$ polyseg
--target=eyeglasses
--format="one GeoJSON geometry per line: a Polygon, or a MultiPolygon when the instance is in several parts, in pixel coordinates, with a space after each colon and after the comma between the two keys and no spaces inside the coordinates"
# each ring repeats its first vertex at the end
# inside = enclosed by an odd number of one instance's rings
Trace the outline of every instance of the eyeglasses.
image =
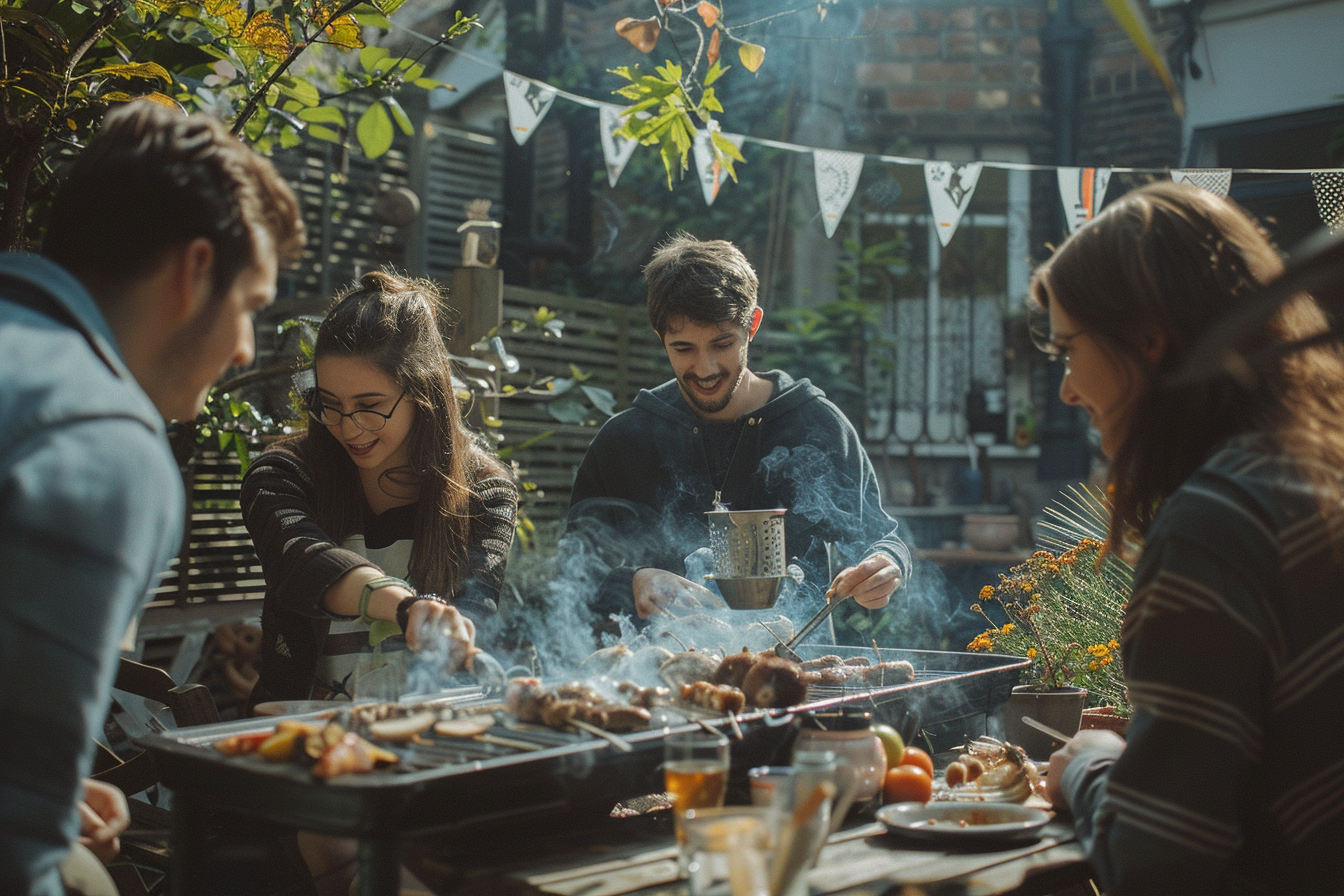
{"type": "Polygon", "coordinates": [[[1028,327],[1031,339],[1036,348],[1045,354],[1050,361],[1062,361],[1067,363],[1071,342],[1089,331],[1085,328],[1070,334],[1051,335],[1049,316],[1045,309],[1033,306],[1028,312],[1028,327]]]}
{"type": "Polygon", "coordinates": [[[385,413],[370,409],[361,409],[346,413],[341,412],[335,408],[318,402],[311,406],[309,410],[310,415],[321,424],[333,428],[339,426],[345,417],[349,417],[356,426],[367,432],[376,432],[382,430],[394,414],[405,394],[404,390],[389,411],[385,413]]]}
{"type": "Polygon", "coordinates": [[[1043,343],[1038,342],[1037,346],[1047,357],[1050,362],[1062,361],[1067,365],[1072,341],[1088,333],[1087,329],[1083,329],[1070,334],[1056,335],[1043,343]]]}

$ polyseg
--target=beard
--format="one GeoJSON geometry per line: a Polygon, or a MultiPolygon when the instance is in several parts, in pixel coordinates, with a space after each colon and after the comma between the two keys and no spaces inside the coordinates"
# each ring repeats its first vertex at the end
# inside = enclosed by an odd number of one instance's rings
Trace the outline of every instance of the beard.
{"type": "Polygon", "coordinates": [[[688,374],[682,377],[681,390],[683,395],[689,404],[697,411],[702,414],[716,414],[728,406],[746,373],[746,368],[742,367],[735,381],[733,380],[722,396],[710,399],[703,399],[695,392],[693,383],[703,385],[709,382],[717,382],[728,377],[727,373],[707,381],[688,374]]]}

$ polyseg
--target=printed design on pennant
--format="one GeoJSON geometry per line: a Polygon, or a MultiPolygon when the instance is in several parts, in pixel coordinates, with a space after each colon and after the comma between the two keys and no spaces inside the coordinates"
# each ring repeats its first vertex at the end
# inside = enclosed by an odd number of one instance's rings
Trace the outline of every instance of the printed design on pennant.
{"type": "Polygon", "coordinates": [[[1111,173],[1110,168],[1059,168],[1057,172],[1060,194],[1064,209],[1066,223],[1070,234],[1087,221],[1092,219],[1101,210],[1111,173]]]}
{"type": "Polygon", "coordinates": [[[511,131],[518,145],[524,145],[549,110],[557,94],[555,89],[519,76],[511,72],[505,72],[503,77],[505,86],[506,104],[511,131]]]}
{"type": "Polygon", "coordinates": [[[828,238],[833,236],[840,220],[857,186],[862,169],[864,154],[832,150],[814,149],[813,153],[816,188],[823,224],[828,238]]]}
{"type": "Polygon", "coordinates": [[[1313,189],[1322,221],[1332,232],[1344,231],[1344,171],[1335,170],[1333,171],[1314,171],[1311,175],[1313,189]]]}
{"type": "Polygon", "coordinates": [[[930,203],[941,245],[947,246],[973,196],[978,179],[983,169],[983,162],[956,163],[931,161],[925,163],[924,168],[930,203]]]}
{"type": "Polygon", "coordinates": [[[1170,172],[1172,180],[1176,183],[1184,183],[1193,185],[1213,194],[1226,197],[1229,191],[1232,175],[1232,169],[1210,169],[1177,169],[1170,172]]]}
{"type": "Polygon", "coordinates": [[[624,126],[625,121],[620,107],[604,104],[599,107],[599,117],[600,139],[610,187],[614,187],[639,142],[616,134],[617,130],[624,126]]]}
{"type": "MultiPolygon", "coordinates": [[[[692,146],[695,159],[697,172],[706,204],[712,205],[723,183],[724,170],[712,143],[712,134],[720,128],[716,121],[710,120],[706,128],[697,131],[692,146]]],[[[740,150],[745,138],[741,135],[721,133],[721,137],[729,141],[740,150]]]]}

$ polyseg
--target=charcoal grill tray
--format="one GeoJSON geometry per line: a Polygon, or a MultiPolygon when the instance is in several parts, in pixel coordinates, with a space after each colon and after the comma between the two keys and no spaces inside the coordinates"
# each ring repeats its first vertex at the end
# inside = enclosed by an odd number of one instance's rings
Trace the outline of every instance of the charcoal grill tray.
{"type": "MultiPolygon", "coordinates": [[[[225,756],[212,745],[226,736],[270,729],[278,718],[259,718],[194,727],[145,737],[140,742],[155,758],[163,783],[172,790],[178,806],[213,807],[334,835],[385,839],[398,834],[453,830],[488,821],[501,822],[559,814],[569,818],[586,811],[604,817],[616,802],[661,789],[662,739],[671,733],[698,729],[702,722],[673,716],[661,727],[620,735],[632,747],[628,753],[591,734],[556,731],[537,726],[497,727],[491,733],[536,744],[540,749],[528,751],[434,736],[428,746],[393,747],[404,757],[401,765],[321,782],[296,763],[271,763],[257,756],[225,756]]],[[[918,671],[914,682],[875,688],[813,687],[805,703],[783,710],[753,710],[736,717],[745,738],[734,743],[733,774],[741,774],[795,727],[789,724],[798,713],[858,704],[906,729],[988,712],[1006,700],[1026,659],[999,655],[882,649],[879,660],[909,660],[918,671]]],[[[827,654],[873,656],[873,649],[852,647],[803,647],[799,652],[807,659],[827,654]]],[[[708,717],[701,721],[728,731],[728,717],[708,717]]],[[[450,702],[471,705],[460,692],[450,702]]]]}

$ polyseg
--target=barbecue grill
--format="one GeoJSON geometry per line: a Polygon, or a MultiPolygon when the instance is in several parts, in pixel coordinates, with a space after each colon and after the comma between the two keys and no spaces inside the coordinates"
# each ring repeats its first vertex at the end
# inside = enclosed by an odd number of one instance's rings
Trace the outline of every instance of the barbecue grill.
{"type": "MultiPolygon", "coordinates": [[[[883,649],[876,651],[878,661],[907,660],[916,668],[915,681],[880,687],[810,687],[807,701],[789,709],[751,710],[733,719],[690,709],[667,712],[650,729],[620,735],[628,751],[590,733],[562,731],[524,724],[492,729],[500,740],[483,742],[426,735],[427,744],[392,745],[402,758],[398,765],[320,782],[298,763],[271,763],[255,755],[226,756],[213,745],[227,736],[271,729],[277,718],[259,718],[195,727],[146,737],[140,742],[155,757],[162,781],[174,794],[174,872],[176,881],[198,880],[204,811],[221,809],[323,833],[361,839],[362,883],[366,892],[396,892],[399,836],[454,831],[466,836],[505,826],[513,838],[544,830],[562,815],[567,828],[607,819],[614,804],[661,789],[662,740],[670,734],[709,725],[731,732],[735,721],[743,736],[733,741],[732,777],[745,795],[747,768],[786,761],[800,713],[860,704],[908,735],[935,731],[958,741],[984,732],[984,718],[1007,699],[1027,659],[995,655],[883,649]]],[[[433,702],[466,707],[487,701],[480,689],[461,689],[441,694],[433,702]]],[[[874,656],[874,649],[809,645],[798,650],[807,658],[827,654],[874,656]]]]}

